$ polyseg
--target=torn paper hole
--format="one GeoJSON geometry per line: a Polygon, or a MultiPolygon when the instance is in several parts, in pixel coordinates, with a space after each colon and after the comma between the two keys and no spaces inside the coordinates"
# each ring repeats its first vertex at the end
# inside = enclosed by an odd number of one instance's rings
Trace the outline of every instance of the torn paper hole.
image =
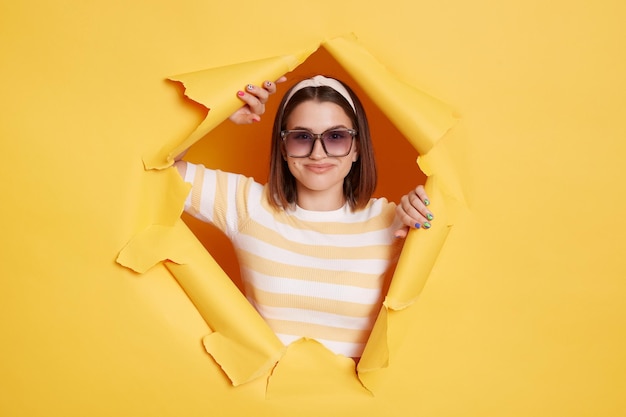
{"type": "MultiPolygon", "coordinates": [[[[317,53],[314,48],[306,48],[296,54],[244,63],[172,77],[185,85],[185,95],[210,109],[206,118],[191,135],[173,148],[161,147],[147,153],[144,161],[148,176],[160,170],[171,171],[172,158],[182,150],[206,136],[228,128],[220,123],[240,105],[233,92],[248,83],[277,78],[284,73],[307,70],[308,60],[330,58],[348,77],[362,98],[366,97],[392,124],[393,128],[420,158],[420,165],[427,166],[429,177],[425,184],[438,219],[427,233],[410,233],[379,316],[358,366],[358,376],[366,387],[370,376],[388,365],[392,354],[389,350],[391,312],[409,307],[418,297],[443,245],[453,220],[446,212],[446,201],[464,201],[462,190],[452,168],[447,165],[446,150],[438,146],[440,140],[455,122],[451,108],[395,77],[352,37],[348,36],[322,42],[317,53]],[[409,254],[420,252],[419,263],[409,254]]],[[[284,347],[244,297],[228,276],[185,225],[172,218],[172,207],[177,208],[179,217],[182,204],[180,192],[167,194],[168,189],[182,189],[182,181],[174,175],[164,176],[163,191],[171,200],[165,206],[167,213],[156,215],[154,225],[136,236],[121,252],[117,262],[138,271],[163,261],[184,289],[214,333],[204,339],[204,345],[235,386],[263,376],[268,377],[281,358],[293,351],[284,347]],[[159,227],[167,233],[161,240],[171,239],[171,255],[160,244],[158,254],[144,236],[158,234],[159,227]],[[194,244],[181,245],[194,247],[183,254],[177,253],[180,239],[194,244]]],[[[262,181],[262,171],[244,172],[236,167],[246,156],[246,151],[241,149],[241,143],[253,143],[243,138],[234,157],[229,158],[220,153],[213,153],[213,158],[220,159],[220,169],[256,176],[262,181]]],[[[388,151],[405,154],[390,146],[389,138],[374,144],[380,154],[388,151]]],[[[252,145],[254,155],[247,158],[254,166],[267,161],[259,159],[257,149],[252,145]]],[[[393,170],[395,165],[379,165],[380,171],[393,170]]],[[[221,147],[234,145],[222,139],[221,147]]],[[[419,177],[419,168],[414,164],[415,174],[419,177]]],[[[256,131],[257,140],[264,133],[256,131]]],[[[281,383],[274,374],[274,383],[281,383]]],[[[387,195],[392,201],[398,196],[387,195]]],[[[316,67],[314,73],[323,71],[316,67]]]]}

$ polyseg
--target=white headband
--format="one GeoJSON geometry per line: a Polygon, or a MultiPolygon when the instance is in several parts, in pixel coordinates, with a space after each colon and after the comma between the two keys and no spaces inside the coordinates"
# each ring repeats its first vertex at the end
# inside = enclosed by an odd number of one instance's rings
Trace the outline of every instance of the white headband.
{"type": "Polygon", "coordinates": [[[356,114],[356,109],[352,99],[348,91],[340,82],[335,79],[326,77],[321,75],[318,75],[311,78],[303,80],[294,86],[290,92],[285,102],[285,106],[296,92],[306,87],[315,87],[326,86],[330,87],[336,91],[344,97],[348,102],[356,114]]]}

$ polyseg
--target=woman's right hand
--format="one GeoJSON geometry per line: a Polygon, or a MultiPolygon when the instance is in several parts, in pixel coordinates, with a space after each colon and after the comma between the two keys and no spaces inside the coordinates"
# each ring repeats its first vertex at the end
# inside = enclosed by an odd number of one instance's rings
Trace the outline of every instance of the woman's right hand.
{"type": "Polygon", "coordinates": [[[259,121],[261,120],[261,116],[265,111],[265,106],[270,96],[276,92],[276,84],[286,81],[286,77],[283,76],[274,82],[269,81],[265,81],[262,86],[255,86],[249,83],[244,90],[237,92],[238,98],[242,100],[244,104],[241,108],[234,112],[228,119],[237,124],[248,124],[259,121]]]}

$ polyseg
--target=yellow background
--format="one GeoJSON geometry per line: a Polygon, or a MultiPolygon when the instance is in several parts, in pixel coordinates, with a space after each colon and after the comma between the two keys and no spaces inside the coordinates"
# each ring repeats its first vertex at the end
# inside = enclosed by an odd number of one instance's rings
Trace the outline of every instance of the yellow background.
{"type": "MultiPolygon", "coordinates": [[[[3,2],[0,8],[0,135],[3,146],[2,191],[0,414],[9,416],[54,415],[302,415],[529,416],[623,416],[626,412],[626,263],[624,256],[626,97],[626,5],[619,1],[411,2],[255,2],[145,1],[123,2],[35,1],[3,2]],[[333,366],[304,364],[306,376],[327,368],[329,373],[312,378],[331,387],[266,397],[263,378],[234,388],[202,347],[200,338],[210,330],[166,268],[159,264],[141,276],[114,263],[120,250],[159,210],[159,174],[146,176],[140,159],[158,143],[181,142],[204,117],[203,109],[182,97],[182,89],[166,77],[217,66],[290,53],[350,31],[395,75],[451,105],[462,119],[444,140],[467,197],[418,302],[400,314],[408,330],[394,348],[389,367],[378,377],[375,397],[367,394],[333,366]]],[[[207,159],[257,177],[265,174],[266,156],[254,143],[272,123],[269,115],[257,126],[219,127],[188,156],[214,152],[207,159]]],[[[414,165],[394,172],[396,178],[422,179],[414,165]]],[[[392,153],[380,169],[396,170],[392,153]]],[[[304,69],[325,71],[308,61],[304,69]]],[[[397,154],[415,158],[403,147],[397,154]]],[[[299,358],[296,345],[291,359],[299,358]]]]}

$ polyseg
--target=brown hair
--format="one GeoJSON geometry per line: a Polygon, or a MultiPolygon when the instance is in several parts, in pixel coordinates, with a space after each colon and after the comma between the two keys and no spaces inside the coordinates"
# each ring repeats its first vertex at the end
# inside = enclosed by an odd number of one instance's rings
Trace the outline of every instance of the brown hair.
{"type": "Polygon", "coordinates": [[[353,91],[344,83],[340,81],[349,93],[353,101],[355,109],[349,103],[339,92],[328,86],[310,87],[305,87],[295,92],[287,102],[291,89],[284,95],[275,118],[273,126],[268,187],[270,205],[278,209],[285,208],[297,202],[296,180],[289,170],[288,164],[284,157],[283,141],[279,132],[285,129],[288,118],[294,109],[300,104],[306,101],[331,102],[340,106],[352,121],[354,127],[357,131],[356,144],[359,156],[344,180],[343,189],[344,197],[352,210],[364,208],[370,199],[375,189],[377,181],[377,172],[369,128],[365,111],[360,101],[353,91]]]}

